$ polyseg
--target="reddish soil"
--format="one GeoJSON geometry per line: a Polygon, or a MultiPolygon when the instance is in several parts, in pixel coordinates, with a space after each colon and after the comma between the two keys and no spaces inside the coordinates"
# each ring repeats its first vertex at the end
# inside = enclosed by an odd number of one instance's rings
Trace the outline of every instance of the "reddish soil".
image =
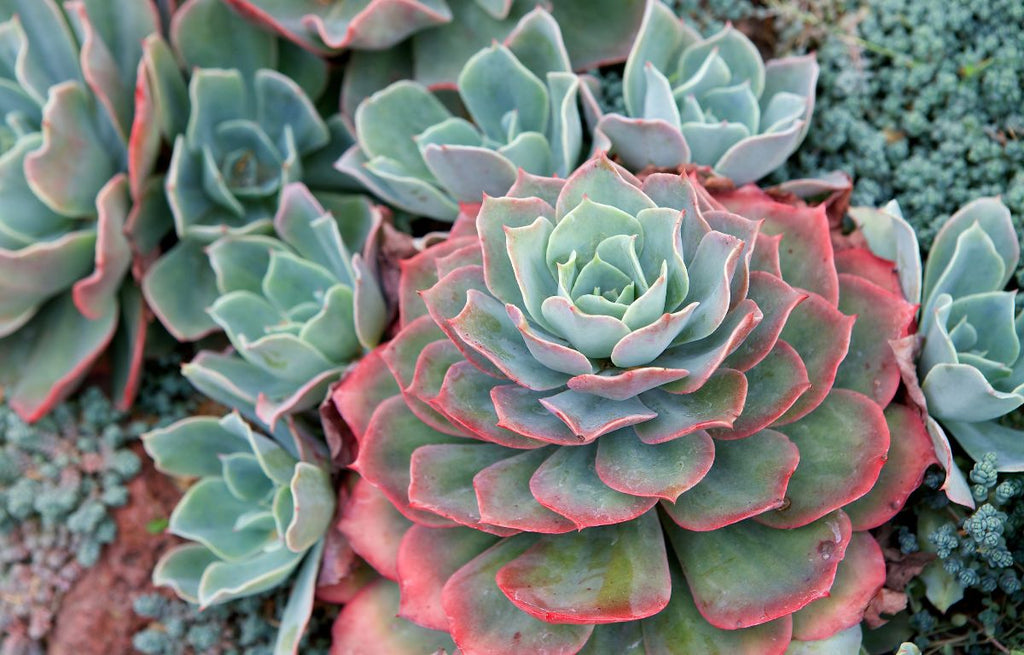
{"type": "Polygon", "coordinates": [[[156,472],[140,445],[135,450],[143,461],[142,473],[128,485],[130,501],[113,514],[119,530],[116,541],[104,549],[100,561],[80,578],[64,598],[49,640],[49,655],[128,655],[135,652],[131,645],[132,635],[142,628],[145,622],[134,614],[132,606],[135,597],[155,590],[150,581],[151,572],[159,556],[176,538],[163,534],[151,534],[146,528],[152,521],[168,518],[181,493],[170,479],[156,472]]]}

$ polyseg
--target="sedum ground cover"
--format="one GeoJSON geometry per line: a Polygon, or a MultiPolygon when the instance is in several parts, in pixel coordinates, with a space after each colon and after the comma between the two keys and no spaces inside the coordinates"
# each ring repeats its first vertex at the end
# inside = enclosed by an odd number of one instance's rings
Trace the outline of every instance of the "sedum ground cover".
{"type": "Polygon", "coordinates": [[[110,511],[126,504],[142,450],[184,495],[151,530],[176,536],[152,570],[164,594],[137,593],[132,648],[143,653],[971,653],[1022,651],[1024,320],[1016,302],[1024,196],[1022,10],[1015,2],[951,3],[943,12],[920,0],[516,2],[487,0],[282,2],[275,0],[146,0],[115,10],[116,3],[0,0],[4,126],[0,131],[0,376],[5,402],[0,415],[0,620],[4,653],[42,652],[64,595],[117,537],[110,511]]]}

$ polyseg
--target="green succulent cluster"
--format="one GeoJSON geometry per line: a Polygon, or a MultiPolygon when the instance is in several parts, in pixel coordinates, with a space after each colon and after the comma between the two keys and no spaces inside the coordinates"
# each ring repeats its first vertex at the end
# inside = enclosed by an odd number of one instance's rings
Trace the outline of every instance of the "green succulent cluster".
{"type": "Polygon", "coordinates": [[[711,167],[715,172],[742,184],[760,179],[782,164],[804,139],[813,109],[818,69],[814,56],[792,57],[765,62],[750,39],[729,24],[706,40],[659,1],[651,4],[625,66],[622,87],[625,115],[613,113],[603,117],[597,126],[596,147],[616,153],[627,166],[636,171],[648,166],[671,169],[689,163],[711,167]]]}
{"type": "Polygon", "coordinates": [[[340,170],[359,180],[378,197],[404,210],[438,219],[455,220],[459,203],[479,203],[485,195],[502,196],[512,187],[519,169],[535,175],[567,176],[588,156],[584,139],[596,117],[597,104],[586,81],[574,74],[559,24],[540,7],[524,16],[503,44],[495,43],[472,56],[461,70],[457,83],[458,95],[473,122],[454,114],[425,87],[413,81],[400,81],[364,100],[354,114],[358,142],[338,163],[340,170]]]}
{"type": "Polygon", "coordinates": [[[236,412],[221,418],[193,417],[144,435],[144,445],[160,471],[171,475],[200,478],[184,495],[170,517],[168,531],[191,541],[163,554],[153,574],[155,584],[171,586],[181,597],[204,607],[265,592],[295,575],[275,649],[283,653],[296,648],[312,610],[313,596],[327,529],[335,511],[335,495],[330,476],[320,463],[301,460],[270,438],[253,430],[236,412]]]}

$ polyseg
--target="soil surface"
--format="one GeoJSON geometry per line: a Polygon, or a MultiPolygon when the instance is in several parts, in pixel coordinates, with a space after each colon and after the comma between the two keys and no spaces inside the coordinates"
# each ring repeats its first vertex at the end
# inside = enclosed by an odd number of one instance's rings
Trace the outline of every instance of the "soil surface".
{"type": "Polygon", "coordinates": [[[53,655],[128,655],[135,652],[132,646],[132,636],[147,623],[133,613],[133,602],[137,596],[157,591],[150,582],[150,575],[158,558],[177,539],[167,534],[153,534],[148,528],[152,523],[169,517],[181,494],[171,479],[156,472],[151,461],[138,443],[134,449],[143,462],[142,473],[128,484],[129,502],[114,513],[118,533],[116,541],[105,548],[98,563],[84,574],[64,597],[49,639],[48,654],[53,655]]]}

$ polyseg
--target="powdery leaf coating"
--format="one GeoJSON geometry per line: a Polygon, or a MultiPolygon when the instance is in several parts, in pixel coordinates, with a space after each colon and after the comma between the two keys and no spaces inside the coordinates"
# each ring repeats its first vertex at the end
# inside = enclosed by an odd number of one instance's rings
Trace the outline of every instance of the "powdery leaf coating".
{"type": "MultiPolygon", "coordinates": [[[[909,333],[913,307],[890,289],[850,272],[838,275],[824,208],[781,202],[750,186],[715,197],[695,177],[653,174],[640,181],[602,156],[589,161],[566,180],[520,177],[509,197],[485,199],[473,224],[461,223],[459,241],[431,247],[406,262],[400,324],[392,342],[358,364],[334,395],[360,446],[355,468],[413,522],[399,552],[398,579],[411,595],[406,616],[430,628],[447,630],[463,652],[509,652],[523,647],[575,654],[643,638],[632,652],[656,652],[685,626],[694,644],[718,637],[740,652],[783,652],[791,639],[793,614],[828,594],[850,541],[863,542],[844,509],[863,496],[858,522],[867,526],[901,502],[922,470],[907,461],[921,446],[919,429],[886,465],[892,438],[887,416],[901,429],[911,418],[886,409],[901,377],[892,352],[875,346],[909,333]],[[357,385],[385,390],[383,361],[397,383],[368,420],[357,385]],[[488,535],[466,551],[441,552],[467,530],[488,535]],[[837,477],[838,456],[854,464],[837,477]]],[[[817,606],[814,634],[843,630],[860,611],[864,589],[849,592],[850,601],[817,606]]],[[[871,557],[853,566],[873,580],[885,569],[871,557]]]]}

